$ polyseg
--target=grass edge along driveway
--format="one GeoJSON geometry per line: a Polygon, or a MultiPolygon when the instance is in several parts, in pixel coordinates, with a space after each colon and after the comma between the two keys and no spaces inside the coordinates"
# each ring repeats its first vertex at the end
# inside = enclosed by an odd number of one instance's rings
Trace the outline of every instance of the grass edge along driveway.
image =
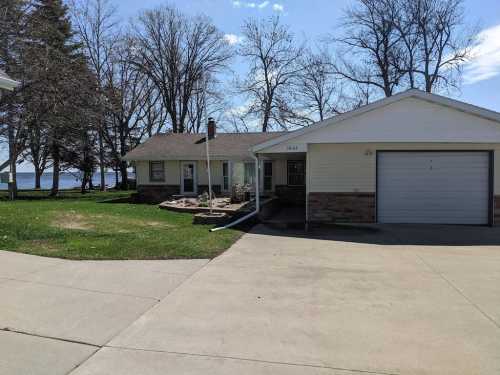
{"type": "Polygon", "coordinates": [[[240,230],[232,229],[209,233],[210,225],[192,225],[192,215],[161,210],[155,205],[146,205],[126,203],[104,203],[107,199],[123,197],[125,193],[94,193],[82,195],[65,192],[58,198],[50,199],[40,193],[31,197],[21,196],[22,199],[12,202],[0,199],[0,250],[16,251],[29,254],[70,259],[90,260],[119,259],[182,259],[213,258],[231,246],[242,234],[240,230]]]}

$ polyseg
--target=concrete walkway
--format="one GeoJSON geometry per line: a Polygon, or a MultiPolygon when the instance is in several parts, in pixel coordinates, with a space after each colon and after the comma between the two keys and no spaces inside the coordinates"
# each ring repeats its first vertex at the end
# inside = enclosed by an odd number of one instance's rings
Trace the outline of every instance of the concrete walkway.
{"type": "Polygon", "coordinates": [[[0,373],[63,374],[78,364],[72,375],[240,374],[315,374],[320,375],[375,374],[500,374],[500,228],[466,227],[399,227],[336,229],[303,237],[300,233],[273,231],[260,226],[244,236],[229,251],[212,261],[110,262],[114,275],[105,271],[106,263],[61,261],[8,253],[0,253],[0,277],[0,324],[26,333],[0,332],[0,373]],[[106,285],[106,290],[95,289],[102,284],[106,285]],[[108,280],[97,284],[96,277],[108,280]],[[153,280],[157,273],[165,279],[153,280]],[[176,274],[183,279],[170,280],[176,274]]]}

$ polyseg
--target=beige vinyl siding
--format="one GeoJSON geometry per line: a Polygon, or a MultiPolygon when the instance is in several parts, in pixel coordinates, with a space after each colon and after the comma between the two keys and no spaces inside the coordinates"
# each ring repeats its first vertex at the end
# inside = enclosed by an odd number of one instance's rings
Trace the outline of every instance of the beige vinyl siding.
{"type": "Polygon", "coordinates": [[[500,194],[500,145],[496,144],[432,143],[364,143],[359,144],[310,144],[308,156],[308,192],[376,192],[376,150],[495,150],[494,169],[494,194],[500,194]]]}
{"type": "Polygon", "coordinates": [[[180,166],[178,161],[164,161],[165,175],[165,182],[150,181],[150,172],[149,161],[136,161],[136,176],[138,185],[180,185],[180,166]]]}
{"type": "MultiPolygon", "coordinates": [[[[181,171],[181,166],[180,168],[181,161],[173,160],[164,161],[165,173],[165,182],[150,181],[149,170],[149,161],[136,161],[137,185],[180,185],[181,171]]],[[[222,185],[222,161],[216,160],[211,161],[212,179],[212,185],[222,185]]],[[[208,185],[208,176],[206,166],[206,161],[202,160],[194,161],[197,165],[197,184],[202,185],[208,185]]]]}
{"type": "MultiPolygon", "coordinates": [[[[222,161],[218,160],[213,160],[210,162],[211,166],[211,173],[212,185],[222,185],[222,161]]],[[[197,163],[197,175],[198,179],[197,184],[200,185],[208,185],[208,180],[207,165],[205,160],[199,160],[197,163]]]]}

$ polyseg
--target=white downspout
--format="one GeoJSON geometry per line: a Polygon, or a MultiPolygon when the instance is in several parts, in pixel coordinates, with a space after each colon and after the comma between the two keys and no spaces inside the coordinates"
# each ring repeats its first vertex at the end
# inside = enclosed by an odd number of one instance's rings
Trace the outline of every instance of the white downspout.
{"type": "Polygon", "coordinates": [[[255,210],[248,214],[224,226],[211,229],[210,232],[213,232],[225,229],[230,228],[252,217],[257,215],[260,211],[260,203],[259,180],[259,160],[257,156],[252,152],[252,157],[255,162],[255,191],[256,195],[255,200],[256,204],[255,210]]]}
{"type": "Polygon", "coordinates": [[[252,158],[254,159],[255,163],[255,189],[256,209],[256,213],[260,212],[260,181],[259,177],[260,177],[259,163],[259,159],[257,155],[253,153],[252,154],[252,158]]]}

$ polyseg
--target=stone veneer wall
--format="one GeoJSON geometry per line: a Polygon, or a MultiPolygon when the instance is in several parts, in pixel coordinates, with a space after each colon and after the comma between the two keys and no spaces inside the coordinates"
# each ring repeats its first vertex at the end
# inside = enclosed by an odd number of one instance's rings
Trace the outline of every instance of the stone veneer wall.
{"type": "Polygon", "coordinates": [[[172,196],[180,193],[180,185],[139,185],[137,188],[138,194],[138,198],[139,202],[154,203],[159,203],[164,201],[168,199],[172,196]]]}
{"type": "Polygon", "coordinates": [[[375,193],[351,193],[315,192],[311,192],[308,197],[309,201],[308,207],[309,215],[308,222],[315,223],[328,223],[341,222],[364,223],[372,223],[376,221],[375,214],[375,193]]]}
{"type": "Polygon", "coordinates": [[[500,195],[495,195],[493,201],[494,199],[493,214],[493,225],[500,225],[500,195]]]}

